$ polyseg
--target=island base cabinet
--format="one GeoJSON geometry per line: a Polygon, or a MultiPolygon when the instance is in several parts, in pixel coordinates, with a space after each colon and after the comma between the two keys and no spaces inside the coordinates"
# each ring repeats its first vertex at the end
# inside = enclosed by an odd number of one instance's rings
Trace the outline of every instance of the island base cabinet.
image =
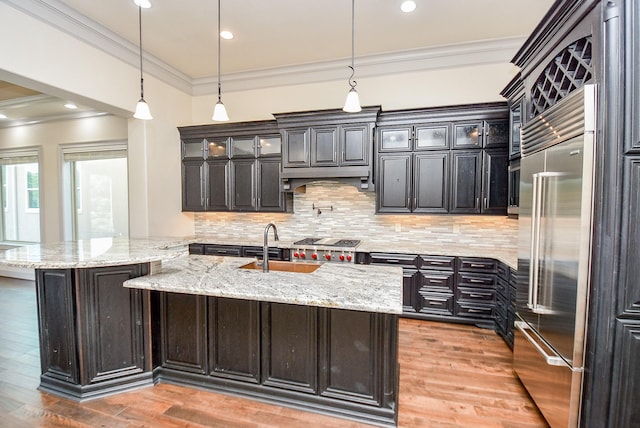
{"type": "MultiPolygon", "coordinates": [[[[395,426],[397,419],[398,365],[397,367],[398,315],[355,311],[225,298],[183,295],[194,311],[200,299],[206,299],[206,374],[193,370],[189,364],[180,365],[159,361],[154,371],[156,382],[167,382],[231,393],[277,404],[383,426],[395,426]]],[[[174,334],[166,334],[170,330],[201,337],[202,331],[198,328],[201,317],[186,316],[186,322],[169,318],[170,311],[158,310],[156,314],[167,319],[154,322],[162,349],[173,349],[172,340],[195,343],[200,339],[178,337],[174,334]],[[172,321],[179,327],[171,326],[172,321]]],[[[157,302],[167,299],[161,296],[157,302]]]]}
{"type": "Polygon", "coordinates": [[[70,399],[81,401],[152,384],[152,371],[150,339],[149,291],[123,288],[123,281],[148,273],[148,264],[136,265],[78,269],[36,269],[36,282],[42,371],[40,389],[70,399]]]}

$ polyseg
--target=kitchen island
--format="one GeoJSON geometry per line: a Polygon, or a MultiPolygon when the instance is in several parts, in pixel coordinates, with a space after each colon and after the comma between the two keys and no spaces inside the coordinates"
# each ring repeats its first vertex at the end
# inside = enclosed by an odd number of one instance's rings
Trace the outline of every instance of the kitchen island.
{"type": "Polygon", "coordinates": [[[256,399],[381,425],[394,425],[397,418],[398,373],[397,358],[398,315],[401,311],[402,270],[397,267],[323,264],[310,273],[271,271],[241,268],[256,261],[252,258],[246,258],[186,255],[186,242],[169,244],[158,241],[113,240],[111,245],[83,242],[24,247],[19,252],[7,251],[0,263],[36,269],[42,372],[40,389],[80,401],[160,382],[169,382],[241,395],[256,399]],[[126,251],[116,248],[129,245],[126,251]]]}

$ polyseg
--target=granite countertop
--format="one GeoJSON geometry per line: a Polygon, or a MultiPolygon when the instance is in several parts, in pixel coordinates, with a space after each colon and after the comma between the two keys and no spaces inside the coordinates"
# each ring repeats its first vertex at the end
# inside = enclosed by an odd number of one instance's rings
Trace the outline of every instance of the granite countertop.
{"type": "Polygon", "coordinates": [[[59,242],[48,244],[34,244],[11,249],[0,253],[0,265],[27,268],[63,269],[68,268],[84,268],[142,263],[167,260],[188,254],[188,243],[192,242],[193,238],[159,238],[132,239],[128,238],[97,238],[85,240],[59,242]]]}
{"type": "Polygon", "coordinates": [[[268,273],[257,270],[241,269],[240,266],[256,260],[255,258],[190,255],[167,261],[163,261],[161,269],[149,275],[128,280],[123,284],[127,287],[152,290],[281,303],[386,313],[402,314],[402,268],[395,266],[380,266],[328,263],[320,264],[318,269],[310,273],[281,272],[272,270],[268,273]]]}

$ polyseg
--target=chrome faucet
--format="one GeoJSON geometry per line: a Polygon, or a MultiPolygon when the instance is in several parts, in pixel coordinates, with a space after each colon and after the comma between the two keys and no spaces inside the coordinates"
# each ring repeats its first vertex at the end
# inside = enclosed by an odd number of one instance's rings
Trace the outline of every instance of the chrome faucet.
{"type": "Polygon", "coordinates": [[[279,239],[276,225],[272,223],[268,223],[264,231],[263,255],[263,272],[269,272],[269,259],[268,252],[269,248],[268,241],[268,234],[270,227],[273,227],[274,235],[274,240],[279,242],[279,239]]]}

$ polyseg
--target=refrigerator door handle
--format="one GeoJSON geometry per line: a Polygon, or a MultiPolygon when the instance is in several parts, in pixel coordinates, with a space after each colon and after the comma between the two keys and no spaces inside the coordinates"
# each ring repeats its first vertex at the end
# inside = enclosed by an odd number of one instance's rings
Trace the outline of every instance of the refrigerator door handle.
{"type": "MultiPolygon", "coordinates": [[[[538,342],[531,336],[527,330],[529,330],[529,327],[527,323],[523,321],[515,321],[515,326],[526,338],[536,349],[544,358],[547,364],[553,366],[568,367],[574,370],[570,365],[559,356],[552,356],[548,354],[538,342]]],[[[575,370],[582,370],[577,368],[575,370]]]]}
{"type": "Polygon", "coordinates": [[[541,184],[542,178],[540,172],[532,175],[532,203],[531,226],[530,261],[529,271],[528,292],[528,301],[527,306],[534,311],[537,307],[538,293],[539,255],[540,251],[539,234],[540,230],[541,212],[542,199],[541,184]]]}

